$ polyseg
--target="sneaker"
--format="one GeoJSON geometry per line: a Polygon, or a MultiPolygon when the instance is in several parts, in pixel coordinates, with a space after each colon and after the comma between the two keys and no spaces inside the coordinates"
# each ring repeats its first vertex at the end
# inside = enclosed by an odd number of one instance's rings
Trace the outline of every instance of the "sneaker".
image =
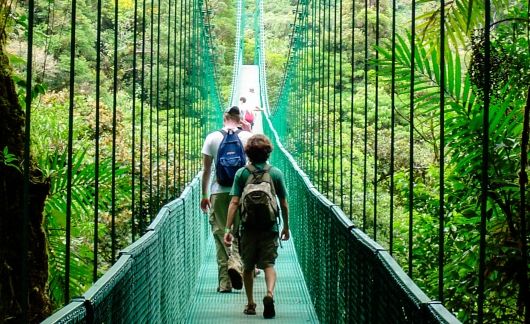
{"type": "Polygon", "coordinates": [[[229,270],[228,268],[228,275],[231,281],[233,289],[239,290],[242,289],[243,285],[242,277],[240,273],[235,269],[234,268],[230,268],[229,270]]]}
{"type": "Polygon", "coordinates": [[[258,268],[255,268],[254,273],[254,277],[257,277],[261,272],[262,271],[258,268]]]}
{"type": "Polygon", "coordinates": [[[263,303],[264,307],[263,316],[264,318],[269,319],[275,317],[275,313],[274,302],[273,298],[270,296],[265,296],[263,299],[263,303]]]}

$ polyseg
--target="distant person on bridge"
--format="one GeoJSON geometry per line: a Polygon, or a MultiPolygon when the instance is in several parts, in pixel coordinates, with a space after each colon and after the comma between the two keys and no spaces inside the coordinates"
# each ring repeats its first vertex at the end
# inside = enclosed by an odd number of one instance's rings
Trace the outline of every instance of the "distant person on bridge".
{"type": "MultiPolygon", "coordinates": [[[[240,117],[240,110],[236,105],[226,110],[223,115],[223,128],[209,134],[206,138],[202,149],[203,159],[202,190],[202,195],[200,206],[204,212],[209,212],[209,219],[216,247],[218,270],[218,284],[217,291],[223,293],[231,292],[232,288],[237,289],[242,289],[241,264],[237,243],[230,252],[223,243],[225,226],[230,198],[229,194],[235,174],[238,168],[245,165],[246,159],[243,149],[246,142],[253,135],[249,132],[238,128],[241,124],[240,117]],[[227,168],[225,162],[225,155],[239,157],[240,162],[234,164],[229,160],[228,165],[234,165],[233,169],[227,168]],[[213,168],[215,172],[211,184],[210,183],[213,168]],[[215,162],[215,168],[211,167],[215,162]]],[[[239,224],[239,215],[233,215],[234,223],[239,224]]]]}
{"type": "Polygon", "coordinates": [[[237,171],[230,194],[232,197],[229,205],[224,238],[225,245],[230,246],[240,240],[240,248],[243,265],[243,280],[248,303],[243,310],[246,315],[256,315],[256,304],[253,297],[254,271],[255,266],[264,270],[267,293],[263,300],[264,309],[262,314],[266,318],[273,318],[275,314],[274,301],[273,297],[276,280],[275,261],[277,257],[278,239],[286,240],[290,239],[288,216],[287,192],[282,171],[268,164],[267,161],[273,148],[271,142],[265,135],[257,134],[250,138],[245,146],[245,151],[250,163],[237,171]],[[279,212],[276,197],[279,199],[282,219],[283,219],[283,228],[280,236],[278,220],[279,212]],[[239,232],[236,215],[239,210],[241,217],[241,224],[239,232]],[[238,240],[234,240],[233,232],[240,235],[238,240]]]}
{"type": "Polygon", "coordinates": [[[241,111],[242,121],[247,123],[250,124],[250,128],[251,130],[254,125],[254,117],[253,108],[252,108],[247,104],[247,100],[245,96],[241,96],[239,106],[241,111]]]}

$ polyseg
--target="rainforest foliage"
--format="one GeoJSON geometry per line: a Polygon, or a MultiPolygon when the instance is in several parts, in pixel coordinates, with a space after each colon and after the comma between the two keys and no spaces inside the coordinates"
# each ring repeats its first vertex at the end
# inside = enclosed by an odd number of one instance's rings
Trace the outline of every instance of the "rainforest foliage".
{"type": "MultiPolygon", "coordinates": [[[[298,45],[299,53],[292,47],[296,8],[304,7],[293,0],[265,1],[266,61],[269,95],[276,117],[286,121],[283,141],[319,188],[334,202],[341,205],[354,222],[389,250],[406,271],[411,261],[413,279],[432,299],[438,298],[438,232],[441,182],[444,186],[444,305],[466,323],[476,320],[478,280],[482,144],[482,121],[484,105],[484,8],[482,2],[458,0],[445,3],[445,51],[440,44],[440,2],[424,0],[416,6],[414,21],[410,1],[400,2],[395,11],[395,58],[392,54],[393,10],[391,1],[305,1],[314,13],[334,8],[332,16],[305,19],[306,33],[298,45]],[[286,78],[293,78],[287,93],[280,92],[286,78]],[[445,99],[444,114],[440,114],[440,97],[445,99]],[[415,91],[411,100],[411,74],[415,91]],[[412,42],[415,62],[411,65],[412,42]],[[417,31],[412,39],[412,23],[417,31]]],[[[101,2],[101,49],[97,49],[97,1],[77,2],[75,65],[76,87],[73,134],[72,225],[71,296],[81,294],[93,283],[94,210],[97,210],[98,276],[113,263],[111,228],[115,225],[118,250],[131,242],[131,232],[140,233],[162,203],[176,196],[200,167],[199,150],[206,117],[200,108],[209,103],[206,86],[196,85],[204,78],[185,51],[211,50],[221,104],[229,99],[233,68],[236,6],[233,0],[206,0],[205,17],[211,37],[209,44],[195,43],[194,33],[171,34],[171,25],[191,30],[190,10],[171,13],[165,6],[155,10],[164,14],[153,30],[151,7],[136,8],[133,0],[118,0],[118,22],[116,23],[114,2],[101,2]],[[175,151],[158,144],[144,164],[139,152],[130,153],[134,138],[129,125],[145,120],[143,147],[146,151],[155,142],[169,142],[169,125],[177,130],[175,151]],[[137,96],[133,96],[133,53],[149,53],[145,62],[137,61],[137,96]],[[172,36],[185,55],[164,44],[172,36]],[[98,172],[99,195],[95,206],[94,173],[98,172]],[[132,170],[136,170],[135,198],[131,199],[132,170]],[[142,204],[131,210],[131,201],[141,196],[142,204]],[[120,46],[113,48],[116,27],[120,46]],[[155,174],[148,167],[149,161],[156,161],[155,174]],[[94,140],[98,136],[100,148],[96,151],[94,140]],[[120,82],[114,89],[114,72],[120,82]],[[134,23],[135,9],[141,22],[134,23]],[[138,109],[132,112],[133,98],[138,109]],[[131,225],[132,214],[139,215],[131,225]],[[153,51],[162,54],[153,58],[153,51]]],[[[489,322],[523,322],[524,282],[528,266],[522,259],[523,217],[527,217],[528,208],[521,210],[521,199],[528,205],[528,190],[521,195],[521,154],[527,152],[523,134],[524,114],[529,105],[530,51],[528,32],[528,2],[493,1],[495,16],[489,27],[491,38],[489,162],[485,318],[489,322]]],[[[50,273],[48,291],[57,309],[64,301],[64,263],[66,214],[67,158],[70,59],[71,1],[37,0],[33,54],[34,90],[31,126],[31,150],[52,186],[45,207],[45,231],[47,235],[50,273]]],[[[9,39],[7,48],[21,102],[24,97],[27,45],[27,8],[22,4],[12,10],[6,28],[9,39]]],[[[244,64],[254,64],[254,2],[248,0],[243,11],[246,19],[244,64]]],[[[17,166],[10,153],[2,149],[1,162],[17,166]]],[[[134,126],[137,135],[142,127],[134,126]]]]}
{"type": "Polygon", "coordinates": [[[439,298],[439,252],[440,196],[443,192],[444,238],[443,257],[443,304],[465,322],[476,322],[479,274],[482,171],[483,161],[487,159],[488,167],[484,317],[486,322],[523,322],[528,298],[528,255],[524,255],[528,234],[528,213],[527,166],[528,128],[523,132],[529,107],[530,50],[527,2],[492,1],[492,22],[484,27],[485,8],[482,2],[450,1],[444,5],[444,40],[441,44],[440,2],[424,1],[417,3],[413,18],[411,3],[401,3],[393,10],[391,1],[323,2],[301,2],[297,24],[286,78],[291,82],[274,107],[276,120],[287,120],[288,124],[280,130],[288,147],[316,185],[331,200],[343,208],[356,224],[389,250],[420,287],[433,299],[439,298]],[[485,28],[491,33],[490,93],[485,95],[485,28]],[[483,117],[486,100],[489,104],[489,143],[486,157],[483,151],[483,117]]]}

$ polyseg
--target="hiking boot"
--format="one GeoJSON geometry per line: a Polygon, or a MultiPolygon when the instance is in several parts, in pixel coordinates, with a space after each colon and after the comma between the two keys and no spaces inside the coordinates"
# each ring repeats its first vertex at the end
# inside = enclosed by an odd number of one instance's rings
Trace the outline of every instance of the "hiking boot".
{"type": "Polygon", "coordinates": [[[270,296],[265,296],[263,299],[263,303],[264,307],[263,316],[264,318],[269,319],[275,317],[275,313],[274,302],[273,298],[270,296]]]}
{"type": "Polygon", "coordinates": [[[237,270],[238,269],[231,268],[229,269],[228,270],[228,275],[231,281],[232,287],[237,290],[238,290],[242,289],[243,285],[242,276],[237,270]]]}

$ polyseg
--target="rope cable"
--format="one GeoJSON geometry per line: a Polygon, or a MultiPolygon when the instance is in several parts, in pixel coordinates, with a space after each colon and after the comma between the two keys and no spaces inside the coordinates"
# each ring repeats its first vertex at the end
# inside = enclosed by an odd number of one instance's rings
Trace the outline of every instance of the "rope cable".
{"type": "MultiPolygon", "coordinates": [[[[373,222],[373,239],[377,242],[377,213],[378,199],[377,195],[378,191],[378,141],[379,103],[379,50],[376,50],[375,53],[375,101],[374,124],[374,165],[373,194],[373,213],[374,217],[373,222]]],[[[375,38],[376,48],[379,49],[380,25],[380,1],[376,0],[376,25],[375,38]]]]}
{"type": "Polygon", "coordinates": [[[355,91],[354,79],[355,67],[355,61],[354,57],[355,49],[355,1],[352,1],[352,17],[351,26],[352,30],[351,41],[351,93],[350,108],[351,112],[350,123],[350,157],[349,190],[349,215],[350,219],[353,219],[353,183],[354,155],[354,151],[353,147],[354,141],[354,113],[355,91]]]}
{"type": "MultiPolygon", "coordinates": [[[[161,35],[161,0],[157,0],[157,35],[156,66],[156,171],[156,211],[160,210],[161,204],[160,189],[160,172],[161,168],[160,161],[160,104],[161,99],[160,88],[160,63],[161,59],[160,57],[161,35]]],[[[155,217],[154,213],[150,216],[155,217]]]]}
{"type": "Polygon", "coordinates": [[[391,128],[390,151],[390,212],[389,219],[390,223],[389,230],[389,251],[390,255],[393,255],[394,231],[394,207],[394,193],[395,185],[394,181],[395,165],[395,108],[396,81],[395,77],[396,65],[396,8],[397,4],[396,0],[392,0],[392,21],[391,60],[391,128]]]}
{"type": "Polygon", "coordinates": [[[480,231],[479,254],[479,273],[478,294],[477,307],[478,305],[477,318],[478,323],[483,323],[484,319],[485,286],[486,256],[487,214],[487,206],[489,183],[489,178],[488,174],[489,166],[489,130],[490,126],[489,121],[491,78],[490,72],[491,56],[490,49],[491,45],[490,34],[491,11],[491,5],[490,0],[485,0],[484,43],[484,61],[482,75],[484,75],[484,87],[483,91],[484,95],[483,121],[482,122],[483,129],[482,138],[482,154],[481,177],[481,195],[480,204],[481,212],[480,231]]]}
{"type": "Polygon", "coordinates": [[[139,222],[140,230],[143,230],[144,226],[144,215],[145,211],[144,204],[144,173],[143,169],[144,165],[144,126],[145,104],[146,93],[145,76],[145,63],[146,65],[145,59],[146,49],[145,51],[146,35],[146,4],[147,0],[142,0],[142,34],[141,57],[141,81],[140,114],[140,133],[139,168],[139,199],[140,213],[141,211],[139,222]]]}
{"type": "Polygon", "coordinates": [[[95,166],[94,177],[94,242],[92,278],[93,282],[97,281],[98,245],[98,240],[99,206],[99,183],[100,151],[100,110],[101,90],[100,86],[101,70],[101,27],[102,5],[101,0],[98,0],[97,5],[97,25],[96,29],[97,33],[96,38],[96,86],[95,93],[96,97],[95,136],[95,147],[94,162],[95,166]]]}
{"type": "Polygon", "coordinates": [[[368,0],[365,0],[364,29],[365,38],[364,39],[364,106],[364,143],[363,166],[363,203],[362,226],[362,230],[366,232],[367,204],[367,158],[368,146],[367,148],[368,136],[367,132],[368,126],[368,118],[367,120],[368,112],[368,57],[369,59],[368,50],[368,0]]]}
{"type": "Polygon", "coordinates": [[[64,305],[68,304],[70,297],[70,270],[71,248],[71,223],[72,211],[71,207],[72,203],[72,189],[73,155],[73,135],[74,113],[75,74],[76,36],[76,18],[77,0],[72,0],[71,9],[70,54],[69,88],[69,104],[68,127],[67,160],[67,178],[66,223],[66,233],[65,238],[66,242],[65,251],[65,266],[64,305]]]}
{"type": "Polygon", "coordinates": [[[169,149],[170,127],[169,129],[170,121],[170,117],[169,113],[170,109],[170,74],[171,60],[170,62],[171,55],[170,51],[171,45],[171,0],[168,0],[168,13],[167,46],[167,61],[166,92],[166,153],[165,151],[166,157],[165,184],[165,192],[164,203],[170,201],[169,194],[169,162],[170,158],[169,153],[169,149]]]}
{"type": "MultiPolygon", "coordinates": [[[[339,47],[339,108],[339,121],[338,119],[339,127],[339,158],[340,180],[340,191],[344,190],[344,181],[343,176],[344,172],[343,159],[343,115],[344,114],[343,107],[343,56],[343,49],[342,45],[343,41],[343,13],[342,0],[340,0],[339,7],[339,47]]],[[[344,201],[344,196],[341,191],[340,197],[340,206],[343,211],[345,206],[344,201]]]]}
{"type": "Polygon", "coordinates": [[[412,5],[411,30],[411,49],[410,86],[409,109],[410,113],[409,138],[409,190],[408,197],[409,217],[408,240],[408,274],[412,279],[413,271],[413,232],[412,234],[413,226],[413,200],[414,188],[413,190],[414,182],[414,133],[413,135],[414,127],[414,92],[415,76],[414,72],[415,66],[415,39],[416,35],[415,30],[415,8],[416,0],[412,0],[411,7],[412,5]]]}
{"type": "Polygon", "coordinates": [[[153,69],[154,61],[153,44],[155,43],[154,38],[154,0],[151,0],[150,30],[150,61],[149,72],[150,70],[149,79],[149,209],[148,216],[150,221],[152,220],[153,210],[153,96],[153,69]]]}
{"type": "MultiPolygon", "coordinates": [[[[138,0],[134,0],[133,42],[133,71],[132,94],[132,125],[131,130],[132,134],[131,155],[131,230],[132,242],[134,242],[136,237],[135,219],[136,209],[136,169],[136,156],[135,152],[136,146],[136,117],[137,79],[137,51],[138,7],[138,0]]],[[[101,0],[97,1],[101,3],[101,0]]]]}
{"type": "Polygon", "coordinates": [[[28,29],[27,33],[28,37],[27,68],[26,77],[25,118],[26,116],[25,129],[24,150],[23,155],[24,159],[23,164],[23,191],[22,204],[23,208],[22,223],[22,247],[21,268],[21,304],[22,312],[21,320],[28,323],[29,299],[29,273],[28,269],[29,239],[30,200],[30,158],[31,124],[31,102],[32,98],[33,58],[34,15],[35,7],[34,0],[29,0],[28,5],[28,29]]]}
{"type": "Polygon", "coordinates": [[[444,233],[445,211],[444,207],[445,201],[444,197],[445,193],[444,169],[445,167],[445,135],[444,131],[445,119],[445,0],[441,0],[440,11],[440,115],[439,120],[440,124],[439,129],[440,135],[440,149],[439,184],[439,232],[438,255],[439,262],[438,269],[438,298],[443,304],[444,298],[444,233]]]}
{"type": "Polygon", "coordinates": [[[113,265],[116,260],[117,241],[116,238],[116,175],[115,177],[116,169],[116,144],[117,122],[117,97],[118,87],[117,82],[118,60],[118,29],[119,25],[118,18],[118,0],[114,0],[114,49],[113,72],[113,92],[112,115],[112,159],[111,191],[111,261],[113,265]]]}

